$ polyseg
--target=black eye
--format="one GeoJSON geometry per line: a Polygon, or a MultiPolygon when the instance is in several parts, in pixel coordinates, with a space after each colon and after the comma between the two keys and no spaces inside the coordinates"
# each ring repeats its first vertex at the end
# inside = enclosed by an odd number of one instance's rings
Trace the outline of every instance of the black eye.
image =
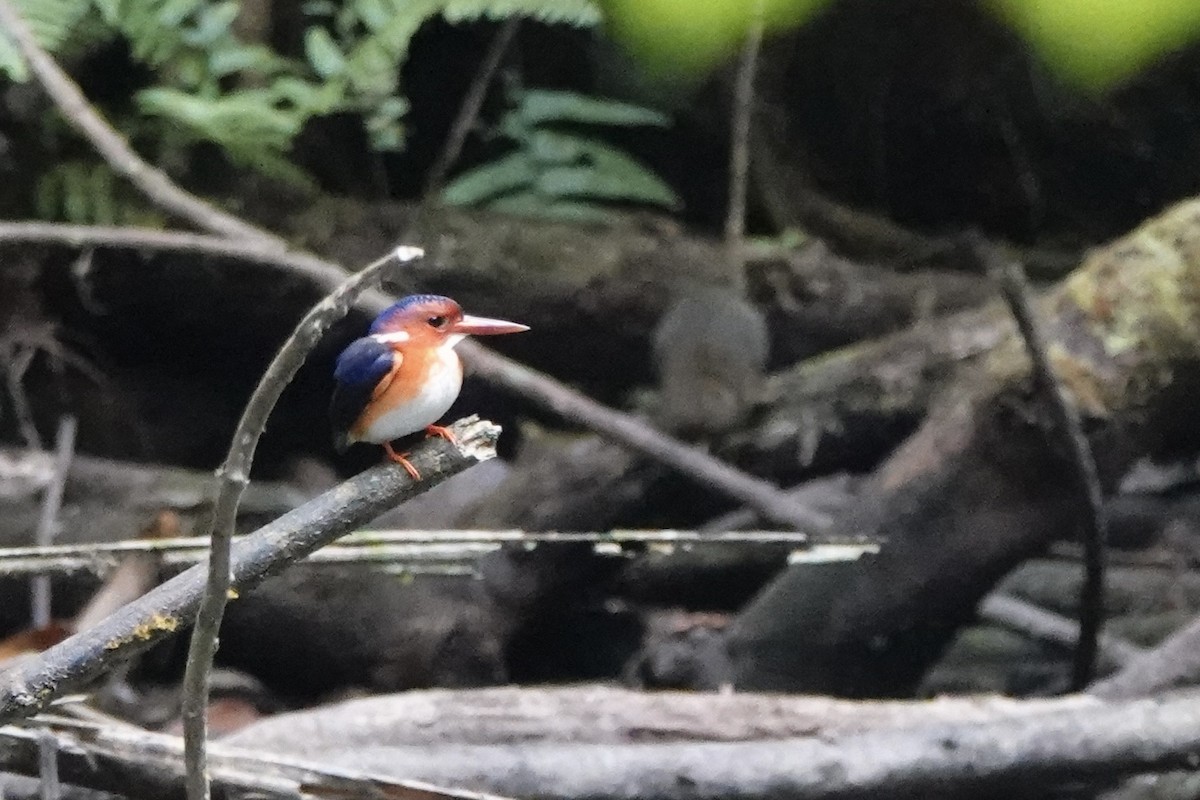
{"type": "Polygon", "coordinates": [[[441,328],[447,323],[447,316],[432,316],[427,321],[429,325],[435,328],[441,328]]]}

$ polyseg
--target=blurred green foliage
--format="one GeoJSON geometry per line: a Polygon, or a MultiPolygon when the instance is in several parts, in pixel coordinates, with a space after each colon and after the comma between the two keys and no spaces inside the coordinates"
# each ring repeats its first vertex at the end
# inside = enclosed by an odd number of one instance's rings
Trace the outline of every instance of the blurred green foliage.
{"type": "Polygon", "coordinates": [[[1127,79],[1165,55],[1200,40],[1200,0],[989,0],[991,7],[1017,31],[1062,79],[1089,90],[1103,91],[1127,79]]]}
{"type": "MultiPolygon", "coordinates": [[[[983,6],[1003,20],[1019,34],[1060,79],[1090,91],[1101,91],[1115,86],[1167,54],[1200,40],[1200,0],[982,0],[983,6]]],[[[742,43],[756,5],[750,0],[599,0],[605,12],[607,31],[639,61],[650,77],[662,79],[699,79],[734,56],[742,43]]],[[[836,0],[762,0],[765,28],[768,34],[798,27],[836,0]]]]}
{"type": "MultiPolygon", "coordinates": [[[[322,0],[304,4],[298,11],[307,22],[303,57],[286,57],[264,44],[241,41],[234,29],[241,6],[238,0],[16,0],[17,6],[42,46],[63,61],[121,37],[135,61],[151,69],[154,82],[133,96],[139,115],[109,117],[156,162],[184,163],[188,146],[203,142],[215,144],[238,166],[300,185],[309,179],[289,158],[292,143],[310,118],[339,111],[360,114],[375,150],[394,150],[403,147],[408,104],[400,86],[400,70],[408,56],[410,42],[421,25],[437,14],[452,22],[520,15],[548,22],[592,26],[600,23],[599,9],[589,0],[348,0],[336,4],[322,0]]],[[[50,198],[64,198],[58,214],[77,223],[101,220],[77,216],[84,210],[113,209],[111,201],[68,202],[60,187],[92,185],[97,192],[109,184],[101,180],[79,181],[76,165],[67,174],[43,176],[38,205],[48,212],[50,198]]],[[[13,43],[0,32],[0,75],[20,82],[28,79],[28,70],[13,43]]]]}
{"type": "Polygon", "coordinates": [[[638,161],[590,133],[604,127],[666,126],[670,120],[660,113],[634,105],[590,97],[571,92],[513,88],[509,93],[510,107],[501,120],[498,131],[516,147],[508,153],[462,174],[443,189],[442,201],[450,205],[478,207],[514,214],[577,221],[602,221],[611,217],[613,204],[648,206],[665,210],[677,210],[680,201],[672,189],[638,161]]]}
{"type": "MultiPolygon", "coordinates": [[[[662,79],[700,79],[739,50],[756,11],[754,0],[599,0],[604,10],[606,31],[637,59],[650,77],[662,79]]],[[[769,33],[783,31],[800,25],[834,0],[762,0],[764,28],[769,33]]]]}

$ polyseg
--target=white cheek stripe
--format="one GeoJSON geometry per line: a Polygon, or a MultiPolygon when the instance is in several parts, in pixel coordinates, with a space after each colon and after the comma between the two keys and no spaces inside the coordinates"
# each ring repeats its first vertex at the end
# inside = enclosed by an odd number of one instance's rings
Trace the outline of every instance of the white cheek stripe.
{"type": "Polygon", "coordinates": [[[383,344],[393,344],[406,342],[412,337],[406,332],[400,331],[370,335],[372,339],[383,344]]]}

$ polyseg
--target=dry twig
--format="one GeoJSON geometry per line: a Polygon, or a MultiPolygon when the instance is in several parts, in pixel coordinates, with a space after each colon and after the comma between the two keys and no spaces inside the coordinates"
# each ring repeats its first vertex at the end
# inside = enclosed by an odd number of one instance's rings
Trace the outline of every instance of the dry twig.
{"type": "Polygon", "coordinates": [[[442,148],[430,169],[424,185],[425,204],[433,202],[440,191],[450,170],[461,154],[466,138],[478,117],[487,93],[502,60],[520,26],[521,18],[513,15],[503,23],[493,39],[479,67],[452,123],[442,148]]]}
{"type": "MultiPolygon", "coordinates": [[[[241,592],[373,518],[474,464],[494,457],[499,427],[472,416],[449,426],[460,443],[456,446],[435,438],[416,445],[410,459],[425,479],[414,483],[405,470],[390,464],[369,469],[248,535],[236,538],[231,551],[232,589],[241,592]]],[[[80,686],[116,664],[177,633],[195,616],[206,584],[206,568],[201,565],[189,569],[127,605],[88,630],[81,631],[35,658],[0,673],[0,723],[37,713],[56,697],[80,686]]]]}
{"type": "Polygon", "coordinates": [[[1116,775],[1181,768],[1192,769],[1200,740],[1200,705],[1196,691],[1169,693],[1155,698],[1110,702],[1078,695],[1029,701],[956,697],[932,702],[858,702],[781,695],[602,692],[591,703],[580,689],[502,689],[414,693],[345,703],[343,719],[355,720],[349,728],[337,725],[338,706],[266,719],[232,736],[233,743],[268,743],[276,752],[319,752],[323,761],[357,769],[522,796],[576,800],[656,798],[663,800],[791,798],[1011,796],[1015,787],[1050,787],[1061,781],[1102,781],[1116,775]],[[444,715],[415,712],[444,709],[444,715]]]}
{"type": "Polygon", "coordinates": [[[1157,645],[1125,663],[1119,671],[1093,684],[1089,689],[1089,693],[1105,698],[1126,698],[1146,695],[1163,690],[1184,685],[1194,685],[1200,681],[1200,617],[1172,634],[1157,645]]]}
{"type": "MultiPolygon", "coordinates": [[[[483,555],[516,544],[530,551],[540,546],[591,544],[595,555],[622,557],[647,549],[657,555],[732,545],[744,547],[789,545],[805,552],[823,548],[837,548],[848,558],[878,550],[878,544],[850,536],[814,538],[802,533],[779,531],[748,531],[718,532],[683,530],[617,530],[605,532],[529,532],[517,530],[411,530],[359,531],[309,556],[301,565],[367,564],[401,568],[405,572],[423,573],[425,567],[468,566],[483,555]]],[[[205,560],[210,540],[203,536],[154,540],[141,539],[90,544],[0,548],[0,577],[35,575],[70,575],[83,572],[104,573],[124,563],[129,556],[137,555],[155,559],[168,568],[185,568],[205,560]]],[[[432,574],[446,574],[440,568],[432,574]]]]}
{"type": "Polygon", "coordinates": [[[730,269],[739,296],[746,295],[744,238],[750,163],[750,130],[752,122],[754,102],[754,82],[763,35],[763,0],[754,0],[752,18],[743,47],[734,86],[727,210],[724,233],[730,269]]]}
{"type": "Polygon", "coordinates": [[[309,311],[280,348],[260,379],[241,416],[225,460],[217,470],[218,490],[208,532],[211,541],[205,594],[200,606],[191,640],[183,686],[182,715],[188,767],[188,796],[194,800],[206,800],[209,794],[205,763],[208,691],[213,657],[216,650],[218,630],[224,613],[230,581],[230,549],[241,495],[247,485],[256,448],[269,416],[284,390],[329,327],[346,315],[359,295],[381,279],[385,268],[394,267],[394,261],[404,264],[424,257],[421,249],[401,246],[350,277],[309,311]]]}
{"type": "MultiPolygon", "coordinates": [[[[51,545],[55,536],[68,473],[75,449],[76,418],[68,415],[60,419],[56,439],[56,450],[52,479],[45,489],[37,528],[35,532],[35,544],[40,547],[51,545]]],[[[31,585],[32,628],[42,629],[51,623],[51,584],[49,576],[36,576],[31,585]]]]}
{"type": "Polygon", "coordinates": [[[1107,537],[1107,521],[1098,469],[1085,433],[1079,412],[1054,374],[1047,343],[1030,302],[1030,290],[1022,267],[1016,262],[1004,263],[994,249],[978,241],[975,248],[990,272],[999,283],[1027,348],[1037,385],[1049,403],[1057,432],[1067,446],[1074,477],[1087,511],[1081,536],[1083,542],[1085,579],[1081,590],[1079,632],[1073,667],[1072,682],[1074,690],[1081,690],[1091,682],[1094,676],[1104,611],[1103,606],[1105,558],[1104,548],[1107,537]]]}
{"type": "MultiPolygon", "coordinates": [[[[1079,648],[1079,624],[1069,618],[1008,594],[994,593],[983,600],[979,608],[979,614],[985,620],[1038,640],[1073,649],[1079,648]]],[[[1101,634],[1097,641],[1097,654],[1100,665],[1107,667],[1123,667],[1145,652],[1145,648],[1111,634],[1101,634]]]]}

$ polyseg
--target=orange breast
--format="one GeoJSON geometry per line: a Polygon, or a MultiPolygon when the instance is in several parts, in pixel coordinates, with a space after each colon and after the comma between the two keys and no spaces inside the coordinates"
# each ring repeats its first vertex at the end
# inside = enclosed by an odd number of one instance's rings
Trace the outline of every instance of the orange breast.
{"type": "Polygon", "coordinates": [[[458,393],[462,378],[461,362],[452,350],[436,348],[414,348],[401,352],[399,362],[385,378],[351,430],[351,435],[357,440],[374,442],[396,438],[417,431],[434,422],[449,408],[458,393]]]}

